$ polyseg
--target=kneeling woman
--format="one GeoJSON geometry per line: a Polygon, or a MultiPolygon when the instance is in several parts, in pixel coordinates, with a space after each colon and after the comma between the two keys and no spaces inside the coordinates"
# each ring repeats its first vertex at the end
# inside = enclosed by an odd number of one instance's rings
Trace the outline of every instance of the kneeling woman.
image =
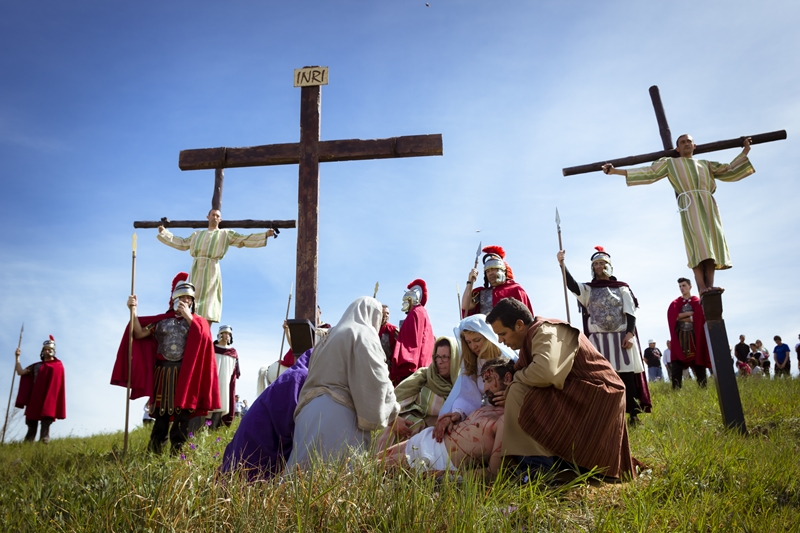
{"type": "Polygon", "coordinates": [[[382,450],[398,442],[417,434],[424,429],[435,425],[444,403],[448,397],[460,372],[461,362],[456,338],[443,336],[436,339],[432,360],[429,366],[418,370],[395,387],[395,396],[401,407],[400,413],[394,424],[383,432],[377,442],[376,449],[382,450]]]}
{"type": "Polygon", "coordinates": [[[433,433],[435,439],[441,443],[444,433],[450,433],[455,424],[466,419],[473,411],[481,407],[485,390],[481,374],[482,367],[488,361],[503,356],[516,360],[516,353],[500,343],[497,336],[485,320],[485,315],[477,314],[463,319],[455,331],[460,340],[462,364],[461,371],[447,400],[443,406],[433,433]]]}
{"type": "Polygon", "coordinates": [[[341,459],[349,454],[351,449],[365,450],[370,446],[370,431],[384,428],[394,421],[400,409],[396,400],[385,362],[385,357],[378,334],[383,307],[375,298],[361,297],[354,301],[344,313],[341,319],[315,349],[309,365],[308,376],[301,391],[295,414],[295,429],[292,452],[286,468],[291,471],[295,465],[309,466],[311,457],[317,454],[323,461],[341,459]]]}

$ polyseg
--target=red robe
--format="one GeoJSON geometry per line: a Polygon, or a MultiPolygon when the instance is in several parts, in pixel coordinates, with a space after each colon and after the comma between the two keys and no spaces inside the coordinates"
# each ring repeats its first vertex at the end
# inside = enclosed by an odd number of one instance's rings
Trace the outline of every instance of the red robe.
{"type": "Polygon", "coordinates": [[[66,419],[65,382],[63,364],[59,359],[40,363],[38,372],[34,382],[34,373],[31,372],[21,377],[17,398],[15,404],[17,408],[26,408],[25,415],[26,420],[33,421],[38,421],[44,418],[66,419]]]}
{"type": "Polygon", "coordinates": [[[435,338],[428,313],[422,305],[418,305],[410,310],[400,328],[390,368],[390,379],[395,386],[418,369],[429,366],[432,361],[435,338]]]}
{"type": "Polygon", "coordinates": [[[678,297],[670,304],[667,314],[671,337],[671,361],[677,360],[689,365],[698,365],[711,369],[711,364],[704,327],[705,323],[704,313],[698,297],[693,295],[689,301],[694,313],[692,317],[693,321],[696,355],[694,359],[688,359],[684,354],[678,338],[677,327],[678,317],[684,304],[684,297],[678,297]]]}
{"type": "MultiPolygon", "coordinates": [[[[174,398],[174,406],[195,411],[192,416],[205,416],[208,411],[220,408],[218,377],[213,339],[207,321],[198,315],[193,315],[179,372],[174,398]]],[[[156,339],[151,335],[142,339],[134,339],[132,353],[131,400],[152,395],[157,346],[156,339]]],[[[128,328],[126,327],[118,351],[110,384],[126,387],[127,380],[128,328]]],[[[142,327],[169,318],[176,317],[175,311],[171,310],[165,314],[138,318],[142,327]]]]}
{"type": "MultiPolygon", "coordinates": [[[[504,283],[496,287],[492,287],[492,305],[496,306],[499,301],[508,297],[512,297],[520,301],[530,310],[531,314],[535,316],[532,306],[527,294],[521,285],[512,280],[508,280],[504,283]]],[[[472,290],[472,299],[478,298],[478,304],[465,315],[470,316],[481,313],[488,314],[480,309],[480,291],[487,290],[483,287],[479,287],[472,290]]]]}

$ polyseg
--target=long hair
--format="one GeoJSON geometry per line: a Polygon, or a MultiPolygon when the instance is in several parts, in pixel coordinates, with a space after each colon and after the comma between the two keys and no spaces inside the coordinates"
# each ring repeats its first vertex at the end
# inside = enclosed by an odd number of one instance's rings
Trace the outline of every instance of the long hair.
{"type": "Polygon", "coordinates": [[[502,356],[501,350],[494,344],[484,337],[483,345],[479,354],[476,354],[470,349],[465,337],[466,332],[474,333],[480,335],[479,333],[468,330],[464,330],[460,334],[461,352],[465,375],[477,375],[477,359],[491,360],[502,356]]]}

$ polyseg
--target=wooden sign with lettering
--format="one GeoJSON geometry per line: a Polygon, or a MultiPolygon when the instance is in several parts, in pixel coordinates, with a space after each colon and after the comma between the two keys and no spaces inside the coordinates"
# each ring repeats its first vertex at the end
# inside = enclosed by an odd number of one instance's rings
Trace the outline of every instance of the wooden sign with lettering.
{"type": "Polygon", "coordinates": [[[294,70],[294,87],[301,87],[327,85],[328,83],[328,67],[316,67],[306,67],[294,70]]]}

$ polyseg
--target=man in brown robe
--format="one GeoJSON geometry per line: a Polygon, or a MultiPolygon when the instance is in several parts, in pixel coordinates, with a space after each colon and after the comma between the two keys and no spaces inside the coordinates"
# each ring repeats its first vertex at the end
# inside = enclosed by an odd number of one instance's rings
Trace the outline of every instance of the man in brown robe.
{"type": "Polygon", "coordinates": [[[625,386],[610,364],[580,331],[561,321],[533,316],[524,304],[511,297],[500,301],[487,317],[487,321],[503,343],[511,348],[520,350],[514,377],[505,394],[503,448],[505,456],[515,457],[520,465],[548,470],[558,458],[585,469],[599,468],[601,474],[611,478],[635,477],[625,421],[625,386]]]}

